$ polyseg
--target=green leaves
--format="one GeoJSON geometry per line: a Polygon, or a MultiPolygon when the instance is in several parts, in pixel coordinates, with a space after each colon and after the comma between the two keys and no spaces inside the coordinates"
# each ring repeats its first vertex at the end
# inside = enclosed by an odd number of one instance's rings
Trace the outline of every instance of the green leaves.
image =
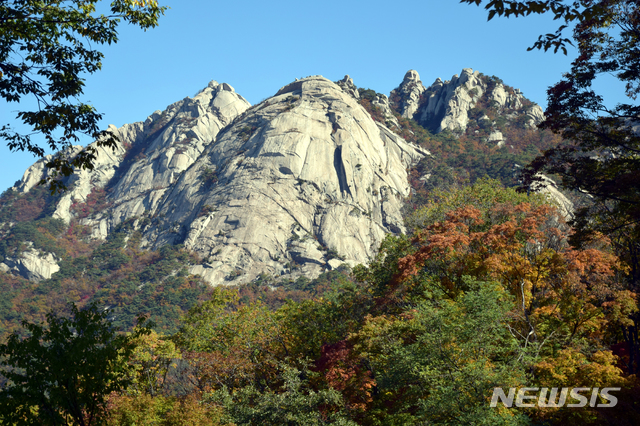
{"type": "Polygon", "coordinates": [[[314,426],[327,425],[354,426],[358,424],[349,420],[344,409],[344,402],[341,394],[335,390],[331,389],[315,391],[310,387],[309,378],[318,375],[306,367],[300,370],[292,367],[284,366],[281,376],[282,384],[281,388],[275,391],[269,390],[260,391],[256,386],[250,385],[231,393],[226,389],[219,390],[208,395],[208,399],[221,405],[225,408],[227,420],[238,425],[269,425],[314,426]]]}
{"type": "MultiPolygon", "coordinates": [[[[582,248],[601,243],[604,238],[612,242],[615,253],[629,265],[628,273],[620,275],[628,290],[637,294],[640,290],[640,186],[640,138],[637,124],[640,108],[636,101],[640,88],[640,12],[637,1],[628,0],[522,1],[495,1],[486,4],[491,16],[520,16],[532,13],[553,15],[554,19],[564,21],[556,32],[541,35],[531,48],[567,52],[566,45],[574,45],[578,53],[569,71],[548,90],[548,106],[545,112],[546,119],[539,126],[563,137],[563,143],[546,151],[531,162],[522,172],[523,189],[534,188],[542,180],[541,173],[561,176],[561,185],[575,194],[584,194],[588,197],[576,211],[572,222],[575,232],[570,239],[571,243],[582,248]],[[597,93],[595,89],[599,76],[616,77],[623,85],[627,101],[612,107],[606,103],[606,93],[597,93]],[[571,40],[562,35],[569,25],[573,27],[571,40]]],[[[636,325],[621,330],[631,353],[627,367],[632,374],[640,372],[640,347],[638,336],[640,313],[633,313],[631,317],[636,325]]],[[[480,1],[464,0],[461,2],[480,5],[480,1]]]]}
{"type": "Polygon", "coordinates": [[[0,345],[0,356],[3,360],[2,373],[6,380],[0,393],[0,419],[3,424],[15,424],[52,425],[73,423],[79,425],[95,425],[105,407],[105,398],[109,393],[124,389],[129,381],[125,378],[128,367],[126,361],[133,349],[132,340],[150,331],[143,323],[131,336],[119,335],[108,320],[108,312],[99,310],[95,304],[82,311],[70,304],[71,318],[59,316],[52,312],[47,315],[47,325],[23,322],[29,336],[23,338],[17,333],[11,334],[6,344],[0,345]]]}
{"type": "Polygon", "coordinates": [[[156,27],[159,18],[166,9],[153,0],[116,0],[111,3],[111,15],[95,14],[97,1],[77,0],[47,0],[36,2],[25,0],[11,0],[0,3],[0,97],[9,102],[20,102],[27,98],[35,99],[38,109],[18,112],[16,118],[33,131],[25,134],[14,130],[10,124],[0,127],[0,138],[6,140],[10,149],[30,152],[39,158],[45,154],[46,148],[32,138],[34,134],[42,135],[48,148],[58,152],[58,156],[46,164],[53,171],[40,183],[49,183],[52,193],[66,189],[62,179],[81,169],[93,169],[96,150],[93,146],[71,156],[70,148],[84,135],[98,140],[97,146],[115,148],[118,142],[115,136],[99,130],[98,123],[102,117],[93,106],[77,101],[84,88],[84,74],[91,74],[101,69],[103,54],[92,47],[96,44],[109,44],[117,42],[117,26],[122,20],[145,29],[156,27]]]}
{"type": "MultiPolygon", "coordinates": [[[[527,16],[533,14],[544,14],[549,13],[553,14],[555,20],[563,20],[567,23],[585,20],[597,13],[598,8],[590,5],[593,2],[579,1],[575,1],[571,4],[563,4],[566,2],[559,0],[531,1],[490,0],[485,7],[488,12],[488,21],[492,20],[495,16],[508,18],[512,16],[517,17],[527,16]]],[[[540,36],[537,42],[527,50],[542,49],[545,51],[553,47],[556,54],[561,49],[566,56],[567,53],[566,45],[573,45],[570,39],[562,37],[562,31],[567,28],[567,25],[562,25],[556,32],[540,36]]],[[[483,0],[461,0],[460,3],[474,4],[480,6],[483,0]]]]}
{"type": "Polygon", "coordinates": [[[508,313],[513,307],[513,300],[495,283],[477,282],[465,277],[469,290],[455,300],[447,299],[442,292],[435,291],[432,298],[421,301],[401,315],[368,317],[360,330],[350,336],[356,356],[361,357],[375,375],[376,397],[368,411],[375,412],[389,424],[485,424],[526,424],[526,416],[516,412],[501,412],[490,408],[487,402],[494,386],[516,386],[525,382],[524,364],[520,362],[521,347],[511,334],[507,323],[508,313]]]}

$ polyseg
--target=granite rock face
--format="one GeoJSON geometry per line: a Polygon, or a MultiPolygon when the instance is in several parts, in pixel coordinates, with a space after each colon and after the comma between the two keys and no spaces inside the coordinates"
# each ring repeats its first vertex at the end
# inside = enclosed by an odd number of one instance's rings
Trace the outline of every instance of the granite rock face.
{"type": "Polygon", "coordinates": [[[479,77],[479,73],[467,68],[462,70],[461,76],[455,75],[449,80],[443,82],[438,78],[426,91],[417,122],[438,133],[446,129],[458,132],[464,132],[468,122],[468,111],[473,108],[484,93],[486,86],[479,77]]]}
{"type": "MultiPolygon", "coordinates": [[[[398,129],[400,125],[395,115],[387,96],[383,94],[376,93],[370,101],[372,106],[380,110],[382,116],[389,127],[398,129]]],[[[358,89],[355,85],[352,78],[347,74],[343,79],[336,82],[337,85],[345,92],[358,101],[361,97],[358,89]]]]}
{"type": "Polygon", "coordinates": [[[132,145],[132,151],[127,159],[121,164],[118,175],[108,183],[111,189],[109,196],[112,207],[101,215],[88,221],[93,228],[93,235],[102,239],[117,225],[131,218],[157,213],[160,203],[180,177],[198,158],[207,146],[213,142],[220,130],[228,125],[240,114],[250,107],[249,103],[234,91],[230,85],[213,81],[207,87],[193,98],[186,98],[171,105],[163,112],[157,111],[142,125],[141,143],[132,145]]]}
{"type": "MultiPolygon", "coordinates": [[[[228,85],[213,82],[193,98],[187,98],[151,115],[145,122],[110,128],[123,142],[117,151],[100,152],[95,171],[78,173],[66,184],[71,188],[56,205],[54,216],[69,222],[76,216],[72,204],[86,202],[92,192],[104,190],[105,207],[80,221],[91,228],[93,238],[104,239],[126,220],[141,233],[143,247],[156,250],[166,244],[183,244],[200,255],[203,264],[191,265],[191,272],[200,274],[214,285],[251,281],[261,273],[296,277],[302,274],[312,277],[325,270],[334,269],[342,263],[366,263],[386,234],[404,230],[400,212],[403,198],[409,195],[406,168],[429,153],[407,143],[384,125],[375,122],[357,101],[358,92],[348,76],[337,85],[319,75],[292,82],[270,98],[253,107],[228,85]]],[[[43,162],[38,162],[27,171],[14,190],[26,192],[46,174],[43,162]]],[[[378,102],[393,117],[386,97],[378,102]]]]}
{"type": "Polygon", "coordinates": [[[44,253],[32,247],[30,247],[15,258],[11,257],[5,258],[4,262],[0,264],[0,269],[4,272],[11,272],[20,275],[29,280],[35,282],[51,278],[52,275],[60,270],[56,256],[51,253],[44,253]]]}
{"type": "MultiPolygon", "coordinates": [[[[393,131],[400,127],[394,111],[434,131],[464,132],[470,120],[487,123],[486,143],[500,147],[509,143],[494,121],[472,109],[489,105],[508,121],[526,116],[526,125],[534,125],[544,118],[540,108],[527,102],[519,91],[470,69],[463,69],[459,76],[424,87],[417,72],[411,69],[389,98],[371,91],[360,92],[349,75],[334,83],[318,75],[297,80],[279,90],[274,96],[253,107],[227,84],[213,81],[193,98],[185,98],[149,116],[146,121],[109,128],[122,142],[116,151],[99,149],[95,170],[76,173],[66,182],[69,190],[58,199],[52,216],[68,223],[75,219],[89,228],[92,239],[105,239],[125,222],[141,233],[141,247],[156,250],[168,244],[181,244],[200,255],[200,264],[190,266],[190,272],[202,275],[213,285],[249,282],[262,273],[295,278],[303,274],[310,278],[346,263],[352,265],[369,261],[386,234],[404,231],[400,210],[410,191],[406,169],[429,153],[397,136],[393,131]],[[77,206],[101,198],[101,208],[86,216],[79,216],[77,206]],[[375,121],[359,102],[364,96],[377,109],[375,121]]],[[[0,268],[37,280],[50,277],[58,268],[56,256],[30,249],[0,264],[0,268]]],[[[13,190],[27,193],[47,174],[45,158],[29,168],[13,190]]],[[[556,199],[568,216],[572,212],[572,205],[551,183],[540,189],[556,199]]],[[[64,154],[73,156],[82,149],[76,146],[64,154]]]]}
{"type": "Polygon", "coordinates": [[[535,184],[532,189],[537,192],[544,194],[546,196],[558,207],[559,211],[566,220],[570,220],[574,217],[575,205],[559,190],[555,181],[547,176],[542,174],[539,174],[541,181],[535,184]]]}
{"type": "Polygon", "coordinates": [[[403,228],[400,210],[403,198],[409,194],[406,167],[427,153],[407,143],[384,126],[376,123],[348,91],[318,75],[297,81],[280,89],[275,96],[250,109],[219,135],[215,143],[209,145],[195,163],[183,173],[167,195],[158,204],[157,212],[163,219],[144,233],[150,247],[180,243],[198,253],[208,261],[191,269],[214,283],[252,280],[261,272],[277,275],[315,275],[330,268],[328,250],[336,251],[349,264],[367,262],[388,232],[400,232],[403,228]]]}
{"type": "Polygon", "coordinates": [[[380,109],[387,125],[392,128],[400,128],[400,124],[394,114],[391,106],[388,97],[384,95],[377,95],[375,100],[373,100],[372,105],[380,109]]]}
{"type": "MultiPolygon", "coordinates": [[[[251,105],[228,84],[213,81],[193,98],[186,98],[171,105],[164,111],[156,111],[143,122],[127,124],[120,128],[109,126],[109,130],[116,135],[121,142],[116,150],[99,148],[94,171],[82,170],[71,176],[66,183],[69,189],[57,204],[53,217],[62,219],[68,223],[74,216],[71,206],[75,203],[83,203],[94,189],[110,188],[109,200],[113,203],[112,208],[96,217],[87,218],[83,223],[92,226],[94,237],[104,239],[113,227],[126,220],[153,210],[155,205],[170,185],[175,182],[180,174],[194,162],[207,144],[211,143],[219,131],[251,105]]],[[[29,168],[13,190],[26,193],[46,174],[44,164],[51,158],[47,157],[29,168]]],[[[74,147],[75,152],[79,152],[82,147],[74,147]]]]}
{"type": "Polygon", "coordinates": [[[356,99],[359,99],[359,94],[358,89],[355,85],[352,78],[347,74],[343,79],[336,82],[336,83],[342,90],[356,99]]]}
{"type": "Polygon", "coordinates": [[[513,118],[520,114],[525,114],[527,118],[527,126],[534,126],[544,119],[542,109],[537,105],[524,107],[524,98],[518,89],[507,91],[501,82],[490,84],[491,79],[469,68],[465,68],[459,75],[455,75],[449,80],[443,81],[438,77],[431,86],[425,88],[420,80],[419,75],[415,70],[408,71],[399,87],[392,92],[393,106],[403,117],[413,119],[426,128],[437,134],[446,130],[459,134],[464,133],[469,122],[469,113],[478,103],[484,97],[487,103],[500,112],[515,111],[513,118]]]}
{"type": "Polygon", "coordinates": [[[407,118],[414,118],[414,116],[420,106],[421,96],[426,90],[421,81],[418,72],[414,70],[409,70],[405,75],[403,81],[398,88],[394,89],[391,93],[392,98],[397,97],[399,101],[397,106],[398,110],[402,117],[407,118]]]}

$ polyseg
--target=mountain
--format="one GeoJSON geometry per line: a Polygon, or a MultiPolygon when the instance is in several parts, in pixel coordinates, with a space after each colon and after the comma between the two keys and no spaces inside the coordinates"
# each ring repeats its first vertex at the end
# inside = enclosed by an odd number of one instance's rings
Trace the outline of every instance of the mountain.
{"type": "MultiPolygon", "coordinates": [[[[203,276],[211,284],[250,282],[262,273],[296,278],[302,275],[312,277],[345,263],[352,265],[368,261],[386,234],[403,232],[403,222],[400,212],[404,200],[409,194],[407,168],[429,153],[417,146],[408,143],[380,123],[375,122],[355,97],[321,76],[312,76],[294,82],[282,88],[272,97],[252,107],[228,85],[214,82],[193,98],[187,98],[151,115],[145,122],[110,129],[124,142],[117,152],[101,151],[96,169],[92,172],[81,172],[67,183],[71,190],[57,200],[52,216],[68,224],[75,221],[91,230],[91,238],[104,240],[122,224],[132,220],[132,229],[141,232],[140,248],[156,250],[166,245],[180,244],[199,255],[201,262],[189,268],[189,272],[203,276]]],[[[37,279],[49,278],[56,270],[52,255],[31,250],[29,254],[5,259],[4,268],[37,279]]],[[[28,193],[45,174],[45,159],[30,167],[14,189],[17,193],[28,193]]]]}
{"type": "MultiPolygon", "coordinates": [[[[398,116],[399,124],[397,128],[391,127],[404,137],[428,149],[433,155],[422,160],[415,168],[410,181],[416,194],[414,206],[423,202],[425,193],[436,187],[446,187],[452,184],[466,184],[484,176],[500,180],[506,186],[517,185],[519,169],[530,162],[541,153],[559,143],[561,138],[547,130],[540,131],[535,126],[545,118],[541,107],[525,98],[519,89],[508,86],[499,77],[486,75],[466,67],[462,72],[443,82],[439,77],[428,87],[424,86],[417,71],[411,70],[406,73],[401,84],[391,92],[388,102],[389,108],[398,116]]],[[[573,211],[573,202],[562,193],[550,177],[544,177],[544,182],[536,189],[551,197],[561,209],[565,217],[570,217],[573,211]]]]}
{"type": "MultiPolygon", "coordinates": [[[[389,96],[356,86],[349,76],[335,83],[320,76],[305,77],[281,88],[274,95],[253,107],[228,84],[213,81],[195,96],[177,102],[139,122],[109,129],[123,142],[116,151],[100,149],[94,171],[80,171],[65,181],[69,191],[53,196],[37,184],[46,174],[47,157],[32,165],[14,187],[0,196],[0,336],[17,328],[21,319],[41,320],[49,309],[63,309],[68,300],[83,304],[93,301],[112,308],[119,326],[129,328],[140,313],[151,313],[161,329],[171,331],[188,309],[204,297],[211,285],[241,285],[246,298],[267,297],[276,305],[288,298],[310,297],[337,280],[350,279],[347,267],[370,261],[387,234],[404,232],[404,216],[424,203],[433,189],[447,190],[487,175],[507,185],[517,184],[517,169],[559,140],[534,126],[542,117],[540,108],[497,78],[467,69],[449,79],[425,87],[412,69],[389,96]]],[[[546,190],[569,215],[573,205],[549,181],[546,190]]],[[[60,155],[75,156],[81,146],[60,155]]]]}
{"type": "Polygon", "coordinates": [[[526,127],[533,127],[544,119],[542,108],[526,99],[519,90],[508,87],[498,78],[485,76],[477,71],[465,67],[459,75],[454,75],[450,80],[442,81],[439,77],[429,88],[423,85],[417,72],[413,70],[407,72],[400,86],[390,94],[394,107],[403,117],[413,119],[425,128],[436,134],[446,130],[461,134],[465,133],[470,124],[491,129],[487,142],[495,142],[502,146],[506,143],[500,131],[500,125],[487,114],[487,109],[491,109],[507,120],[521,119],[526,127]]]}

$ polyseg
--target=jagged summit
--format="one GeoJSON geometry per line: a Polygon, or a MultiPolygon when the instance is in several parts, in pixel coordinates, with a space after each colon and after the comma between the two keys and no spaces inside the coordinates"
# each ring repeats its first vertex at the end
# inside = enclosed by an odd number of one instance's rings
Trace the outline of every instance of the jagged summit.
{"type": "Polygon", "coordinates": [[[543,111],[539,106],[527,101],[518,89],[512,89],[506,86],[498,79],[486,76],[469,68],[464,68],[459,75],[455,73],[450,80],[443,81],[438,77],[430,87],[425,87],[420,80],[418,72],[414,70],[408,71],[399,87],[392,91],[391,97],[394,108],[404,117],[413,119],[426,128],[436,133],[448,130],[458,133],[465,133],[470,120],[485,119],[484,117],[469,117],[470,111],[482,104],[498,110],[502,113],[516,115],[525,115],[529,126],[533,126],[543,120],[543,111]]]}
{"type": "Polygon", "coordinates": [[[423,92],[426,90],[421,81],[418,72],[414,70],[409,70],[405,75],[403,80],[399,87],[392,92],[392,96],[395,94],[400,98],[397,106],[398,110],[402,117],[407,118],[413,118],[420,105],[420,98],[423,92]]]}
{"type": "MultiPolygon", "coordinates": [[[[345,262],[351,264],[367,262],[387,232],[402,232],[403,222],[400,213],[403,198],[409,195],[406,167],[429,153],[406,142],[383,125],[375,122],[349,91],[320,76],[311,76],[284,86],[272,98],[252,107],[227,84],[214,82],[195,96],[172,104],[163,112],[157,111],[144,122],[110,129],[124,141],[117,152],[100,153],[99,163],[93,172],[81,172],[70,181],[71,190],[58,201],[54,216],[90,227],[92,238],[105,239],[121,224],[132,220],[132,227],[141,233],[141,247],[156,249],[168,244],[181,244],[199,254],[203,262],[190,268],[191,272],[200,274],[213,284],[251,281],[261,273],[296,276],[303,274],[311,277],[345,262]],[[102,207],[86,215],[77,206],[98,198],[102,207]]],[[[15,189],[22,192],[29,191],[45,172],[43,161],[30,168],[15,189]]]]}
{"type": "MultiPolygon", "coordinates": [[[[466,172],[444,164],[460,164],[447,144],[457,140],[487,156],[504,146],[504,162],[524,151],[522,135],[530,135],[532,126],[543,118],[541,109],[498,79],[466,68],[448,80],[438,79],[426,88],[416,70],[407,71],[400,85],[388,97],[369,89],[358,89],[349,75],[335,83],[319,75],[298,79],[277,90],[274,96],[253,107],[228,84],[212,81],[193,98],[187,97],[151,114],[145,121],[110,129],[122,142],[116,151],[98,149],[98,159],[94,171],[82,170],[65,182],[70,189],[47,207],[47,213],[69,227],[80,225],[94,241],[107,240],[125,228],[134,236],[136,247],[153,250],[181,244],[199,257],[188,269],[215,285],[249,282],[264,273],[285,278],[312,277],[345,264],[367,263],[386,234],[404,231],[401,209],[411,192],[407,169],[423,159],[412,173],[414,195],[430,177],[466,172]],[[440,157],[436,158],[426,150],[404,140],[394,131],[428,147],[429,133],[404,119],[410,118],[433,133],[448,131],[434,147],[440,157]]],[[[26,241],[6,251],[0,269],[35,281],[48,279],[65,266],[60,257],[41,244],[26,241]]],[[[45,158],[31,166],[14,188],[15,194],[28,194],[47,172],[45,158]]],[[[11,217],[0,225],[4,238],[11,235],[11,217]]],[[[81,146],[64,153],[73,156],[81,146]]],[[[509,171],[516,161],[499,169],[509,171]]]]}

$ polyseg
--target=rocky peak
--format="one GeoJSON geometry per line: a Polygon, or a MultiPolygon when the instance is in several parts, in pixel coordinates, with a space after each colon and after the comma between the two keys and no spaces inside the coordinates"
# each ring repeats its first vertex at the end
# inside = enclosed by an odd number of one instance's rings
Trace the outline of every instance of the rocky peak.
{"type": "Polygon", "coordinates": [[[341,80],[337,81],[336,84],[344,91],[355,98],[355,99],[359,99],[359,95],[358,90],[354,83],[352,78],[348,75],[344,75],[346,76],[341,80]]]}
{"type": "MultiPolygon", "coordinates": [[[[519,90],[506,87],[498,78],[486,76],[469,68],[465,68],[449,80],[444,81],[439,77],[428,88],[424,88],[416,71],[411,70],[406,73],[400,86],[391,92],[392,107],[404,117],[413,119],[433,133],[438,133],[447,130],[459,135],[464,134],[470,122],[478,119],[491,121],[486,113],[479,117],[474,110],[490,108],[499,116],[503,116],[509,121],[513,121],[524,114],[525,127],[532,127],[544,119],[542,110],[539,106],[528,102],[519,90]]],[[[493,122],[486,141],[502,146],[506,143],[501,131],[493,122]]]]}
{"type": "Polygon", "coordinates": [[[422,94],[426,89],[421,82],[418,72],[414,70],[409,70],[405,75],[403,81],[399,87],[391,92],[391,97],[394,108],[405,118],[412,118],[420,105],[420,98],[422,94]]]}
{"type": "MultiPolygon", "coordinates": [[[[383,125],[375,122],[357,100],[358,93],[349,76],[335,84],[319,75],[295,81],[283,87],[272,97],[252,107],[227,84],[213,82],[192,98],[186,98],[150,115],[146,122],[110,128],[123,142],[116,152],[99,153],[99,163],[93,172],[81,172],[69,182],[70,189],[57,203],[54,214],[68,222],[75,220],[91,229],[92,238],[104,239],[126,221],[140,233],[142,247],[157,249],[168,244],[181,244],[199,254],[203,263],[191,266],[191,272],[202,275],[213,284],[249,282],[262,273],[295,277],[302,274],[313,277],[344,262],[351,264],[367,262],[387,233],[403,231],[403,223],[400,211],[404,197],[408,196],[407,167],[429,153],[406,142],[383,125]],[[96,199],[102,204],[86,216],[78,213],[75,206],[96,199]]],[[[25,175],[17,190],[28,191],[31,184],[45,173],[43,164],[36,163],[25,175]]],[[[375,104],[390,111],[387,97],[378,97],[375,104]]]]}
{"type": "Polygon", "coordinates": [[[196,162],[182,174],[171,190],[158,204],[156,214],[160,219],[143,233],[150,247],[180,243],[200,254],[207,261],[191,269],[214,283],[249,281],[261,273],[296,276],[303,273],[312,277],[343,262],[332,258],[328,253],[336,253],[347,263],[367,262],[387,232],[400,232],[403,228],[400,212],[403,197],[409,194],[406,167],[426,153],[410,145],[381,125],[376,124],[353,96],[323,77],[315,76],[299,80],[280,89],[275,96],[250,109],[220,134],[215,143],[208,145],[196,162]],[[215,174],[215,179],[206,180],[208,174],[215,174]]]}
{"type": "MultiPolygon", "coordinates": [[[[86,202],[90,193],[109,187],[108,201],[113,204],[109,220],[96,222],[92,219],[84,220],[93,226],[93,237],[105,238],[111,229],[127,219],[153,210],[164,193],[195,160],[209,143],[213,141],[218,132],[249,107],[249,103],[228,84],[212,81],[192,99],[188,97],[169,106],[163,111],[156,111],[143,123],[127,124],[119,129],[109,125],[109,129],[121,142],[116,150],[99,148],[94,171],[82,170],[73,175],[66,184],[71,189],[63,195],[57,205],[53,216],[68,223],[76,216],[72,205],[86,202]]],[[[26,193],[47,172],[42,159],[29,168],[14,189],[26,193]]],[[[82,147],[74,147],[78,152],[82,147]]]]}
{"type": "Polygon", "coordinates": [[[486,85],[480,77],[480,73],[469,68],[464,68],[460,75],[454,75],[451,79],[444,82],[439,78],[426,90],[419,108],[414,114],[413,118],[421,124],[434,132],[438,133],[446,129],[456,132],[463,133],[466,129],[468,121],[468,111],[475,106],[486,90],[486,85]]]}

